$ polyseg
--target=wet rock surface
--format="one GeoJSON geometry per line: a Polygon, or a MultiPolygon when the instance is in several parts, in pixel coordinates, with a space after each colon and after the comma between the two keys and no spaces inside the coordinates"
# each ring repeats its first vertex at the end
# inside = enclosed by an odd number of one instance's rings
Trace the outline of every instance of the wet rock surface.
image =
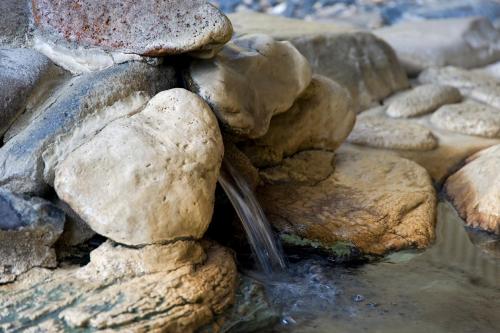
{"type": "Polygon", "coordinates": [[[56,167],[54,186],[59,197],[64,201],[97,232],[118,242],[131,245],[148,244],[187,238],[201,238],[208,227],[212,214],[215,188],[223,153],[222,138],[214,115],[201,98],[186,90],[178,88],[162,92],[151,99],[144,109],[129,117],[121,118],[109,124],[93,137],[69,153],[56,167]]]}
{"type": "Polygon", "coordinates": [[[334,151],[345,139],[353,127],[355,120],[355,114],[352,103],[346,90],[335,82],[325,77],[316,75],[303,95],[298,98],[290,110],[271,119],[271,123],[268,132],[261,138],[239,144],[242,150],[256,166],[260,167],[278,164],[284,157],[292,155],[298,151],[317,148],[334,151]]]}
{"type": "Polygon", "coordinates": [[[219,47],[225,43],[231,38],[232,30],[231,23],[221,12],[207,2],[199,0],[193,1],[171,0],[166,1],[152,0],[143,1],[139,3],[113,0],[104,2],[91,0],[80,0],[76,1],[64,0],[60,1],[40,0],[34,0],[33,5],[34,21],[38,31],[58,42],[62,41],[86,47],[96,46],[107,50],[153,56],[184,53],[191,51],[204,51],[219,47]]]}
{"type": "Polygon", "coordinates": [[[448,178],[445,185],[445,191],[460,214],[469,226],[495,233],[500,235],[500,182],[499,178],[500,156],[500,145],[497,145],[481,151],[468,158],[465,166],[448,178]]]}
{"type": "Polygon", "coordinates": [[[223,48],[219,54],[212,60],[204,60],[191,64],[187,80],[191,90],[197,93],[208,102],[227,130],[241,136],[255,138],[263,135],[267,132],[271,117],[286,111],[292,106],[294,101],[307,87],[311,80],[311,71],[308,61],[288,42],[278,42],[266,35],[250,35],[237,38],[223,48]]]}
{"type": "Polygon", "coordinates": [[[200,244],[188,241],[181,241],[166,245],[155,245],[136,249],[128,248],[108,242],[92,252],[90,263],[81,268],[68,267],[50,271],[34,271],[16,283],[0,288],[0,311],[11,315],[1,318],[0,326],[4,332],[11,332],[22,330],[43,330],[53,332],[67,332],[77,330],[104,331],[109,330],[191,332],[214,321],[216,315],[220,315],[232,302],[236,286],[236,268],[232,257],[227,250],[211,243],[200,244]]]}
{"type": "Polygon", "coordinates": [[[388,251],[411,247],[424,248],[434,239],[434,230],[436,197],[430,178],[425,170],[414,162],[382,153],[363,154],[341,149],[335,157],[335,170],[327,178],[310,184],[301,179],[297,181],[293,177],[282,179],[275,183],[265,184],[256,191],[271,222],[282,234],[292,236],[284,239],[293,242],[296,237],[301,242],[319,243],[321,248],[333,251],[340,244],[356,248],[367,254],[382,254],[388,251]]]}
{"type": "Polygon", "coordinates": [[[57,263],[55,251],[52,247],[63,231],[65,220],[65,213],[49,202],[39,198],[29,198],[17,195],[0,187],[0,284],[14,281],[18,275],[24,273],[34,267],[56,267],[57,263]]]}

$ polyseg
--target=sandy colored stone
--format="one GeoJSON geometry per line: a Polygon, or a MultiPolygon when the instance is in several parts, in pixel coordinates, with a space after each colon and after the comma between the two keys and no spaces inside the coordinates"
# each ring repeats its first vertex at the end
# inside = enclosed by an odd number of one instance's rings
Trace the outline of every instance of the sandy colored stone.
{"type": "Polygon", "coordinates": [[[266,33],[279,40],[288,40],[305,56],[312,66],[313,72],[330,78],[347,88],[351,94],[355,109],[361,111],[375,104],[382,99],[397,91],[407,88],[409,84],[406,75],[395,54],[389,45],[372,34],[343,23],[328,24],[283,18],[270,15],[249,13],[239,13],[228,15],[235,26],[235,31],[237,35],[262,32],[266,33]]]}
{"type": "Polygon", "coordinates": [[[206,1],[198,0],[191,1],[177,0],[147,0],[139,2],[125,2],[118,0],[103,1],[89,0],[62,0],[58,1],[44,0],[33,0],[33,9],[34,21],[38,31],[50,36],[56,41],[63,41],[76,44],[84,47],[97,46],[104,49],[153,56],[160,56],[218,48],[229,40],[232,34],[232,27],[230,21],[216,8],[206,1]]]}
{"type": "Polygon", "coordinates": [[[465,101],[465,102],[457,104],[443,106],[434,113],[431,118],[431,122],[436,126],[443,129],[464,134],[496,138],[500,137],[500,110],[489,106],[472,101],[465,101]]]}
{"type": "Polygon", "coordinates": [[[284,157],[289,156],[299,151],[309,149],[320,149],[335,150],[344,140],[350,132],[354,124],[356,116],[348,93],[342,86],[327,78],[319,75],[315,75],[310,85],[304,93],[294,104],[290,110],[273,118],[268,131],[262,138],[242,143],[240,147],[255,165],[259,167],[274,165],[280,162],[284,157]]]}
{"type": "Polygon", "coordinates": [[[242,177],[246,180],[250,188],[254,191],[260,182],[260,178],[258,169],[253,165],[251,161],[231,140],[225,139],[224,142],[224,158],[233,168],[239,172],[242,177]]]}
{"type": "Polygon", "coordinates": [[[65,213],[49,202],[40,198],[30,198],[14,194],[0,187],[0,284],[13,281],[21,274],[34,267],[56,267],[57,263],[55,251],[52,247],[63,231],[65,220],[65,213]]]}
{"type": "Polygon", "coordinates": [[[443,105],[457,103],[461,101],[462,97],[458,89],[451,86],[438,85],[433,84],[424,85],[418,86],[409,91],[401,93],[392,98],[386,112],[390,117],[397,118],[405,118],[423,115],[434,111],[443,105]]]}
{"type": "Polygon", "coordinates": [[[233,258],[229,251],[211,243],[200,244],[190,241],[181,241],[166,245],[154,245],[136,249],[115,245],[110,242],[105,243],[91,253],[91,262],[82,268],[61,268],[51,272],[38,273],[14,284],[0,288],[0,312],[4,318],[0,324],[0,329],[5,332],[24,331],[31,330],[35,331],[64,332],[82,330],[95,331],[160,332],[193,332],[202,326],[210,324],[233,302],[237,273],[233,258]]]}
{"type": "Polygon", "coordinates": [[[196,61],[191,64],[187,79],[190,89],[206,100],[226,129],[238,135],[254,138],[262,136],[267,132],[271,116],[287,111],[293,104],[295,100],[307,87],[311,80],[311,71],[309,63],[289,42],[279,42],[266,35],[248,35],[235,39],[223,48],[219,54],[213,59],[196,61]]]}
{"type": "Polygon", "coordinates": [[[481,151],[468,158],[464,167],[448,178],[445,184],[445,190],[447,194],[463,219],[470,226],[482,229],[493,233],[500,234],[500,145],[497,145],[481,151]]]}
{"type": "Polygon", "coordinates": [[[375,34],[390,44],[395,50],[401,62],[409,73],[417,73],[428,67],[454,66],[468,68],[482,66],[500,60],[500,32],[496,30],[487,18],[479,17],[462,18],[427,20],[406,22],[374,30],[375,34]]]}
{"type": "Polygon", "coordinates": [[[215,188],[223,153],[222,139],[215,116],[203,100],[189,91],[179,88],[165,91],[156,95],[143,110],[129,117],[121,118],[109,124],[93,137],[70,153],[56,168],[54,185],[58,196],[70,206],[96,232],[121,243],[132,245],[147,244],[183,238],[201,238],[208,227],[212,214],[215,188]]]}
{"type": "Polygon", "coordinates": [[[346,149],[341,149],[335,156],[335,171],[325,179],[314,183],[304,183],[300,178],[298,182],[292,176],[288,180],[282,179],[276,184],[266,184],[258,189],[258,195],[270,221],[282,234],[320,244],[325,249],[333,248],[339,243],[350,244],[364,253],[378,254],[410,247],[424,248],[430,244],[434,237],[436,195],[429,176],[423,168],[411,161],[384,153],[359,153],[346,149]]]}
{"type": "Polygon", "coordinates": [[[371,114],[373,113],[369,111],[363,113],[357,117],[357,120],[353,130],[347,139],[348,142],[373,147],[395,149],[424,151],[433,149],[438,145],[438,141],[430,129],[425,126],[415,123],[411,123],[404,120],[394,119],[371,114]]]}

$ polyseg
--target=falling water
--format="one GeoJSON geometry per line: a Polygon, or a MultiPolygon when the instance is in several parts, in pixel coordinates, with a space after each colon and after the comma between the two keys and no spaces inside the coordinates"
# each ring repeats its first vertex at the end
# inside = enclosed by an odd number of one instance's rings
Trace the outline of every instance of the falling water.
{"type": "Polygon", "coordinates": [[[271,274],[285,269],[285,263],[280,245],[276,241],[270,226],[262,209],[253,192],[246,181],[228,161],[224,159],[221,170],[219,182],[229,198],[242,222],[250,244],[255,255],[261,267],[266,274],[271,274]]]}

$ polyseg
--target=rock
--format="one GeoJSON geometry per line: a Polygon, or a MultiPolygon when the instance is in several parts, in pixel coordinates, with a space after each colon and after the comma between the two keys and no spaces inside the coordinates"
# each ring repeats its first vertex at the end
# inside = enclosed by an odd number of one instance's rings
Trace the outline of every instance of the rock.
{"type": "Polygon", "coordinates": [[[70,206],[94,231],[118,242],[130,245],[150,244],[184,238],[201,238],[209,225],[212,216],[215,188],[223,153],[222,139],[215,116],[205,102],[194,94],[183,89],[172,89],[160,93],[150,100],[143,110],[131,116],[118,119],[109,124],[87,141],[74,149],[56,166],[54,186],[58,196],[70,206]]]}
{"type": "Polygon", "coordinates": [[[326,24],[279,18],[270,15],[243,13],[228,15],[235,26],[236,35],[252,33],[264,32],[279,40],[288,40],[305,56],[310,63],[314,72],[330,78],[346,87],[352,95],[356,110],[366,109],[394,92],[408,87],[407,77],[394,52],[385,42],[368,33],[344,24],[326,24]]]}
{"type": "Polygon", "coordinates": [[[481,136],[493,138],[500,138],[500,110],[472,101],[466,101],[462,103],[450,105],[446,105],[437,110],[431,117],[431,122],[436,126],[443,129],[464,134],[481,136]]]}
{"type": "MultiPolygon", "coordinates": [[[[441,184],[446,178],[460,166],[464,159],[478,151],[496,144],[500,144],[500,139],[472,136],[448,131],[435,126],[431,121],[432,113],[418,117],[397,119],[403,129],[406,125],[423,127],[431,131],[437,143],[436,147],[431,150],[409,150],[374,147],[368,139],[363,142],[363,145],[343,143],[351,149],[363,154],[373,151],[383,151],[387,153],[409,159],[416,162],[425,168],[437,184],[441,184]]],[[[387,135],[386,141],[396,142],[392,138],[394,137],[394,133],[383,129],[387,128],[386,122],[391,122],[395,120],[388,117],[386,111],[386,107],[382,106],[364,112],[359,116],[361,124],[364,119],[374,118],[379,120],[376,127],[370,132],[363,134],[367,137],[369,133],[376,132],[383,136],[387,135]]]]}
{"type": "Polygon", "coordinates": [[[253,164],[259,167],[278,164],[284,157],[289,156],[299,151],[309,149],[320,149],[335,150],[344,140],[352,129],[356,118],[348,92],[337,83],[325,77],[316,75],[307,89],[301,97],[297,99],[292,108],[288,111],[272,118],[268,132],[262,138],[242,143],[239,148],[249,157],[253,164]]]}
{"type": "Polygon", "coordinates": [[[191,64],[187,80],[190,89],[204,98],[214,111],[219,119],[228,130],[238,135],[253,138],[260,137],[266,133],[272,116],[287,111],[292,106],[294,101],[307,87],[311,80],[311,69],[306,59],[288,42],[278,42],[265,35],[249,35],[235,39],[223,48],[219,54],[212,60],[201,60],[191,64]]]}
{"type": "MultiPolygon", "coordinates": [[[[169,66],[154,67],[139,63],[129,63],[113,67],[104,71],[74,78],[56,90],[35,114],[32,121],[18,134],[7,142],[0,150],[0,185],[19,193],[42,193],[47,190],[47,183],[44,179],[44,173],[48,182],[53,175],[53,166],[45,167],[42,155],[47,148],[57,140],[69,136],[81,136],[74,142],[69,142],[67,146],[71,147],[80,144],[82,140],[93,132],[99,131],[104,124],[120,116],[126,115],[147,102],[147,98],[159,91],[173,87],[176,83],[174,70],[169,66]],[[87,130],[81,127],[83,123],[91,124],[87,130]],[[80,131],[74,131],[80,127],[80,131]]],[[[49,160],[51,155],[59,156],[64,155],[67,149],[62,149],[55,154],[46,153],[45,160],[49,160]]],[[[57,164],[58,158],[52,158],[52,164],[57,164]]]]}
{"type": "Polygon", "coordinates": [[[65,332],[69,330],[102,331],[157,332],[193,332],[202,326],[210,324],[233,303],[236,286],[237,270],[233,259],[229,251],[212,243],[206,243],[202,246],[192,241],[180,241],[165,245],[154,245],[141,248],[127,248],[107,242],[91,253],[91,262],[84,267],[60,268],[52,272],[36,272],[9,286],[0,287],[0,312],[5,315],[0,325],[0,330],[7,332],[31,330],[36,331],[65,332]]]}
{"type": "Polygon", "coordinates": [[[21,47],[29,45],[30,35],[31,35],[30,22],[30,8],[27,0],[2,0],[0,3],[0,48],[21,47]]]}
{"type": "Polygon", "coordinates": [[[395,50],[402,64],[409,73],[414,74],[430,67],[454,66],[467,68],[478,67],[500,60],[500,32],[496,30],[487,18],[474,17],[470,18],[446,19],[407,22],[375,30],[375,34],[390,44],[395,50]]]}
{"type": "Polygon", "coordinates": [[[40,86],[43,81],[50,80],[52,76],[56,76],[60,74],[60,70],[52,64],[50,60],[35,50],[27,49],[0,49],[0,137],[4,134],[19,114],[23,112],[24,108],[28,103],[28,99],[35,89],[41,90],[40,86]]]}
{"type": "Polygon", "coordinates": [[[54,204],[63,211],[66,215],[66,219],[65,223],[64,230],[57,243],[66,246],[75,246],[83,243],[87,241],[92,238],[96,233],[89,227],[87,223],[83,220],[73,211],[69,205],[59,199],[57,199],[54,204]]]}
{"type": "Polygon", "coordinates": [[[353,130],[347,139],[347,141],[352,143],[374,147],[393,149],[414,150],[421,151],[432,150],[438,145],[438,141],[430,129],[425,126],[415,123],[410,123],[403,120],[386,118],[371,114],[371,112],[365,112],[358,116],[356,123],[353,130]]]}
{"type": "Polygon", "coordinates": [[[254,191],[260,182],[260,178],[258,169],[254,166],[249,158],[240,150],[237,147],[234,143],[227,139],[224,139],[224,159],[236,170],[237,170],[241,177],[245,179],[251,189],[254,191]]]}
{"type": "Polygon", "coordinates": [[[460,92],[455,88],[450,86],[431,84],[419,86],[407,92],[403,92],[392,99],[387,109],[387,113],[390,117],[399,118],[405,118],[423,115],[434,111],[446,104],[451,104],[460,102],[462,99],[460,92]]]}
{"type": "Polygon", "coordinates": [[[16,195],[5,189],[0,188],[0,284],[13,281],[21,274],[34,267],[56,267],[57,263],[55,251],[51,248],[63,231],[65,220],[64,212],[45,200],[38,198],[28,198],[16,195]]]}
{"type": "Polygon", "coordinates": [[[151,56],[161,56],[196,51],[208,51],[219,48],[231,38],[232,32],[231,23],[220,11],[205,1],[199,0],[192,1],[172,0],[165,1],[155,0],[149,0],[138,3],[132,2],[125,3],[115,0],[103,2],[94,0],[78,0],[77,2],[68,0],[55,1],[47,0],[33,0],[33,8],[34,22],[39,32],[52,39],[57,43],[65,42],[85,47],[98,47],[105,50],[151,56]]]}
{"type": "Polygon", "coordinates": [[[473,155],[466,160],[466,165],[457,172],[448,178],[445,185],[445,190],[447,194],[463,219],[466,221],[467,225],[485,230],[493,233],[500,234],[500,145],[496,145],[473,155]]]}
{"type": "MultiPolygon", "coordinates": [[[[324,250],[332,251],[340,244],[348,244],[367,254],[382,254],[389,251],[411,247],[424,248],[430,244],[434,237],[436,195],[429,176],[423,168],[411,161],[384,153],[359,153],[343,148],[335,155],[335,170],[324,180],[313,179],[304,183],[304,176],[297,180],[292,177],[259,187],[258,196],[270,221],[279,231],[283,238],[297,238],[306,243],[317,244],[324,250]]],[[[333,159],[333,153],[319,152],[311,152],[307,155],[292,156],[289,160],[307,158],[314,154],[330,154],[333,159]]]]}

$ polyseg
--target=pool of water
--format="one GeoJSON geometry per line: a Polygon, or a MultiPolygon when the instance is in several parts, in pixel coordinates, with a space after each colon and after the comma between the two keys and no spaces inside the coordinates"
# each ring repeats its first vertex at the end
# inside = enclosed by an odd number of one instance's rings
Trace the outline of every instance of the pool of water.
{"type": "Polygon", "coordinates": [[[286,275],[266,283],[267,297],[273,308],[280,310],[281,318],[278,324],[260,332],[314,332],[318,333],[351,332],[426,332],[430,333],[449,332],[500,332],[500,257],[498,237],[475,232],[468,234],[462,221],[449,203],[441,202],[438,208],[437,238],[435,244],[424,252],[406,251],[391,254],[379,261],[353,267],[333,265],[323,257],[305,258],[291,262],[286,275]]]}

